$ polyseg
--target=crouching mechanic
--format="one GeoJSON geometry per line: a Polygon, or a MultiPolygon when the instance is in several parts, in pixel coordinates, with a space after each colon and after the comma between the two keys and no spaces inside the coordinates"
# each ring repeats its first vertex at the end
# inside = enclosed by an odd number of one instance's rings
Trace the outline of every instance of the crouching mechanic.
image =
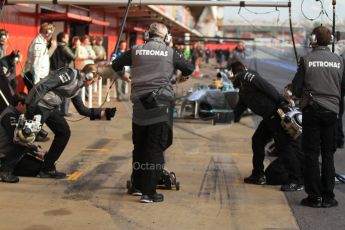
{"type": "Polygon", "coordinates": [[[194,71],[194,67],[188,62],[179,56],[173,49],[168,46],[170,42],[170,36],[165,25],[158,23],[152,23],[148,31],[145,44],[136,46],[129,50],[113,61],[112,65],[113,69],[117,72],[122,70],[124,66],[131,66],[131,100],[133,104],[132,131],[132,139],[134,147],[133,154],[133,163],[132,180],[134,188],[140,190],[142,194],[140,201],[144,203],[161,202],[164,198],[162,194],[156,193],[156,185],[161,176],[164,162],[163,152],[172,144],[172,118],[174,102],[174,94],[171,82],[175,67],[182,72],[182,77],[176,80],[181,82],[187,80],[185,76],[189,75],[194,71]]]}
{"type": "Polygon", "coordinates": [[[264,167],[264,161],[265,153],[264,149],[266,144],[273,138],[280,152],[280,156],[286,164],[289,177],[287,184],[282,185],[281,190],[284,191],[295,191],[303,189],[301,178],[300,162],[297,156],[297,154],[299,147],[297,142],[293,140],[281,126],[281,119],[277,111],[278,108],[282,108],[285,112],[287,110],[288,102],[277,91],[274,87],[260,76],[257,72],[249,70],[240,62],[233,62],[230,67],[233,74],[232,81],[235,87],[239,89],[239,101],[234,111],[235,115],[235,122],[239,121],[241,115],[247,107],[249,108],[255,113],[263,118],[263,119],[258,126],[252,138],[252,146],[253,156],[252,160],[253,166],[252,174],[248,177],[243,179],[245,183],[258,184],[265,184],[264,167]]]}
{"type": "Polygon", "coordinates": [[[35,145],[30,142],[27,143],[20,140],[17,140],[14,136],[18,121],[20,115],[26,112],[26,107],[25,100],[27,96],[25,93],[20,93],[13,96],[13,106],[9,105],[0,115],[0,152],[5,156],[0,159],[1,163],[0,170],[0,177],[2,182],[13,183],[19,182],[19,178],[15,176],[13,172],[17,164],[26,153],[31,153],[35,152],[42,159],[46,151],[35,145]]]}
{"type": "Polygon", "coordinates": [[[67,175],[56,170],[55,163],[59,158],[68,143],[70,136],[70,129],[68,124],[59,111],[59,106],[66,98],[70,98],[79,114],[89,117],[91,120],[98,119],[105,117],[109,120],[115,116],[116,108],[108,108],[104,109],[100,108],[88,108],[84,106],[81,96],[81,89],[86,86],[88,86],[101,78],[97,70],[97,66],[93,64],[88,64],[79,72],[78,70],[66,67],[58,70],[50,74],[42,80],[31,90],[26,102],[28,106],[27,113],[27,117],[29,118],[34,114],[42,114],[42,124],[45,122],[55,135],[52,143],[44,159],[44,163],[38,177],[45,178],[54,178],[58,179],[63,178],[67,175]]]}

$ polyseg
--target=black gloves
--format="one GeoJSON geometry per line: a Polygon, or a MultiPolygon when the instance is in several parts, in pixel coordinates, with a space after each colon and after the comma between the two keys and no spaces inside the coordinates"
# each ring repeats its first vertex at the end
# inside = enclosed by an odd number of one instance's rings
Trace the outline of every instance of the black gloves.
{"type": "Polygon", "coordinates": [[[34,116],[34,112],[30,109],[27,109],[26,113],[25,114],[25,118],[29,120],[32,120],[34,116]]]}
{"type": "Polygon", "coordinates": [[[279,108],[280,108],[285,112],[286,112],[290,111],[289,104],[289,102],[284,99],[283,99],[279,102],[279,106],[278,104],[279,108]]]}
{"type": "Polygon", "coordinates": [[[95,110],[94,108],[91,108],[90,119],[91,120],[95,120],[96,119],[96,115],[95,110]]]}
{"type": "Polygon", "coordinates": [[[105,111],[106,118],[107,120],[111,120],[111,118],[115,116],[116,111],[116,107],[112,108],[106,108],[105,111]]]}
{"type": "MultiPolygon", "coordinates": [[[[105,111],[105,116],[108,121],[112,119],[111,118],[115,116],[116,111],[116,107],[112,108],[105,108],[104,113],[105,111]]],[[[91,108],[90,120],[91,120],[101,119],[101,113],[96,111],[97,110],[99,109],[97,109],[91,108]]]]}
{"type": "MultiPolygon", "coordinates": [[[[105,108],[104,113],[105,111],[105,116],[107,120],[111,120],[111,118],[115,116],[116,111],[116,107],[112,108],[105,108]]],[[[90,120],[101,119],[101,114],[100,112],[96,112],[100,109],[91,108],[90,120]]]]}

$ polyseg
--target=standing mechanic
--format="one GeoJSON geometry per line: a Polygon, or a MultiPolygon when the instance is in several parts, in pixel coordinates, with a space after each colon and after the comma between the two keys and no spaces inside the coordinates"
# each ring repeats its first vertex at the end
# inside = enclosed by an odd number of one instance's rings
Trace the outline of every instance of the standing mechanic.
{"type": "Polygon", "coordinates": [[[302,147],[305,154],[305,176],[305,190],[308,196],[301,201],[301,205],[313,207],[332,207],[338,205],[334,192],[335,180],[334,155],[336,148],[337,116],[339,112],[339,104],[341,95],[341,91],[345,91],[344,72],[344,68],[343,61],[341,57],[331,52],[328,46],[332,40],[332,36],[330,30],[322,25],[313,29],[310,39],[310,43],[313,49],[310,53],[301,58],[298,70],[292,82],[292,91],[295,96],[301,98],[300,105],[303,116],[303,122],[302,147]],[[319,159],[320,151],[322,158],[321,175],[320,177],[319,159]]]}
{"type": "Polygon", "coordinates": [[[132,139],[134,147],[133,154],[133,171],[132,175],[134,188],[139,189],[142,194],[140,201],[144,203],[159,202],[164,200],[163,194],[156,193],[156,185],[161,175],[164,162],[163,152],[172,144],[172,118],[174,102],[174,93],[171,83],[171,79],[175,68],[181,70],[183,76],[177,80],[181,82],[188,79],[186,76],[191,74],[194,69],[192,65],[177,54],[172,48],[168,47],[171,37],[166,26],[159,23],[152,23],[147,34],[147,39],[145,44],[136,46],[115,59],[112,64],[113,69],[117,72],[122,70],[124,66],[131,66],[131,100],[133,104],[132,132],[132,139]]]}
{"type": "Polygon", "coordinates": [[[263,160],[264,162],[265,153],[264,149],[266,144],[273,138],[280,153],[281,157],[285,163],[289,178],[287,184],[282,185],[281,190],[284,191],[295,191],[303,189],[301,182],[300,162],[297,157],[298,145],[293,139],[281,126],[281,119],[277,112],[277,108],[282,108],[285,112],[287,109],[288,103],[277,91],[272,85],[265,80],[256,72],[251,70],[247,70],[243,63],[239,62],[235,62],[230,65],[233,75],[232,80],[235,88],[239,88],[239,101],[234,111],[235,115],[235,122],[239,121],[241,115],[247,107],[255,113],[261,116],[263,119],[258,126],[252,138],[253,160],[252,158],[253,167],[252,174],[248,177],[243,179],[245,183],[256,184],[265,184],[264,167],[263,160]]]}
{"type": "Polygon", "coordinates": [[[95,64],[88,64],[79,72],[78,70],[66,67],[60,69],[47,76],[46,78],[42,80],[31,90],[27,100],[28,108],[27,110],[28,118],[34,114],[41,114],[42,118],[41,123],[46,123],[55,135],[49,150],[45,156],[43,166],[38,176],[42,178],[54,178],[58,179],[63,178],[67,175],[56,170],[55,163],[62,153],[70,137],[70,129],[68,124],[65,119],[59,111],[59,107],[64,99],[71,98],[72,101],[79,114],[89,117],[91,120],[98,119],[105,117],[109,120],[115,115],[116,108],[108,108],[104,109],[98,108],[86,108],[83,103],[81,97],[81,88],[85,86],[89,86],[100,78],[95,64]]]}

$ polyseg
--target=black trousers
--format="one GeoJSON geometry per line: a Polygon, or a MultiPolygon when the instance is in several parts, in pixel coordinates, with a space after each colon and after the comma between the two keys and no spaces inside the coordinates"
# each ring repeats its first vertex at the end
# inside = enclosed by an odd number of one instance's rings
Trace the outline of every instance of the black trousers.
{"type": "Polygon", "coordinates": [[[47,171],[55,169],[55,162],[57,161],[64,150],[69,140],[71,134],[69,125],[68,124],[57,108],[53,110],[49,110],[45,108],[39,106],[37,112],[43,116],[41,122],[46,124],[51,130],[54,134],[54,138],[52,143],[44,159],[44,163],[41,171],[47,171]]]}
{"type": "Polygon", "coordinates": [[[335,173],[334,162],[334,154],[336,150],[337,117],[337,114],[333,112],[325,110],[314,110],[308,107],[303,110],[303,125],[302,144],[305,155],[305,165],[304,170],[305,190],[308,195],[312,197],[334,198],[335,173]],[[319,158],[320,152],[322,157],[321,172],[320,176],[319,158]]]}
{"type": "Polygon", "coordinates": [[[288,181],[292,183],[302,183],[301,178],[301,169],[300,160],[298,159],[299,147],[298,142],[288,135],[284,129],[280,125],[281,120],[277,113],[269,118],[266,118],[261,121],[252,138],[252,145],[253,157],[252,161],[253,165],[253,175],[264,175],[264,163],[265,153],[264,149],[266,144],[273,138],[275,142],[276,146],[280,152],[280,157],[286,167],[286,170],[289,176],[288,181]]]}
{"type": "Polygon", "coordinates": [[[12,151],[4,153],[5,157],[0,159],[0,164],[1,166],[0,171],[8,171],[13,172],[15,167],[21,159],[25,153],[32,151],[20,145],[15,145],[12,150],[12,151]]]}
{"type": "Polygon", "coordinates": [[[269,164],[265,171],[266,180],[267,184],[272,185],[283,185],[288,183],[289,177],[284,164],[280,158],[277,158],[269,164]]]}
{"type": "MultiPolygon", "coordinates": [[[[0,76],[0,89],[4,96],[6,100],[7,100],[9,104],[13,104],[13,96],[11,91],[11,87],[7,80],[4,76],[0,76]]],[[[1,95],[0,97],[0,114],[7,106],[7,105],[3,97],[1,95]]]]}
{"type": "Polygon", "coordinates": [[[133,186],[138,189],[143,193],[141,194],[150,195],[156,193],[156,186],[161,176],[162,171],[164,166],[164,157],[163,153],[172,143],[172,130],[170,125],[166,122],[162,122],[151,125],[142,126],[132,123],[132,139],[134,147],[133,154],[133,160],[132,165],[133,169],[132,174],[132,178],[133,186]]]}
{"type": "Polygon", "coordinates": [[[343,123],[342,119],[344,112],[344,98],[342,95],[340,102],[339,113],[337,121],[337,145],[339,146],[344,145],[344,138],[343,123]]]}

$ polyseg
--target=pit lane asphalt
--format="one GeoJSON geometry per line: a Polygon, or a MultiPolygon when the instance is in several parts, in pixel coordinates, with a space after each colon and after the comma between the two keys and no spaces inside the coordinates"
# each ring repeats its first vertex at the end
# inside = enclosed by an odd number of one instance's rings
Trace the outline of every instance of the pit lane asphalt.
{"type": "MultiPolygon", "coordinates": [[[[221,124],[214,126],[209,122],[189,123],[174,123],[174,144],[165,153],[167,168],[175,172],[181,184],[180,191],[171,190],[161,191],[165,196],[165,202],[153,204],[141,204],[138,197],[133,197],[126,194],[126,181],[130,178],[131,168],[131,102],[119,102],[112,100],[106,107],[116,106],[118,111],[113,121],[90,121],[86,119],[79,122],[69,121],[72,133],[70,141],[57,164],[57,168],[70,174],[67,180],[59,180],[21,177],[19,184],[10,184],[0,183],[0,229],[11,230],[103,230],[126,229],[292,229],[298,229],[298,226],[285,197],[278,187],[247,185],[242,182],[244,177],[251,173],[251,155],[250,138],[253,132],[252,121],[249,117],[244,119],[242,124],[221,124]]],[[[184,87],[188,88],[199,82],[211,83],[211,79],[191,79],[184,87]]],[[[75,120],[81,117],[75,114],[68,120],[75,120]]],[[[49,147],[50,142],[42,143],[44,148],[49,147]]],[[[215,70],[206,65],[213,76],[215,70]]]]}
{"type": "MultiPolygon", "coordinates": [[[[112,101],[106,106],[117,106],[118,112],[115,119],[110,122],[104,121],[92,122],[87,119],[77,123],[69,122],[72,132],[71,140],[57,165],[58,169],[68,172],[70,176],[68,180],[56,180],[32,178],[21,178],[20,184],[8,184],[0,183],[0,229],[13,230],[93,229],[242,229],[343,229],[344,222],[341,217],[343,200],[341,194],[342,185],[336,185],[336,194],[341,206],[333,209],[313,209],[301,207],[298,201],[304,197],[304,192],[285,194],[279,191],[279,186],[259,186],[243,184],[243,178],[251,173],[251,136],[254,132],[255,122],[249,117],[244,118],[240,124],[220,125],[213,126],[208,123],[174,123],[174,144],[166,153],[167,167],[176,172],[177,178],[181,183],[181,191],[164,191],[165,202],[147,205],[138,203],[138,197],[127,196],[125,185],[130,176],[131,158],[131,106],[129,102],[118,102],[112,101]]],[[[286,80],[280,68],[271,74],[271,80],[284,86],[286,80]]],[[[186,89],[196,83],[210,83],[210,79],[194,79],[179,88],[186,89]]],[[[263,76],[268,77],[274,66],[261,65],[257,66],[268,69],[266,73],[259,69],[263,76]]],[[[213,65],[205,65],[203,71],[214,77],[213,65]]],[[[259,60],[276,60],[268,54],[258,54],[267,57],[259,60]]],[[[336,152],[337,170],[341,170],[341,163],[336,152]]],[[[71,119],[78,119],[78,115],[74,114],[71,119]]],[[[50,143],[43,143],[44,148],[50,143]]]]}

